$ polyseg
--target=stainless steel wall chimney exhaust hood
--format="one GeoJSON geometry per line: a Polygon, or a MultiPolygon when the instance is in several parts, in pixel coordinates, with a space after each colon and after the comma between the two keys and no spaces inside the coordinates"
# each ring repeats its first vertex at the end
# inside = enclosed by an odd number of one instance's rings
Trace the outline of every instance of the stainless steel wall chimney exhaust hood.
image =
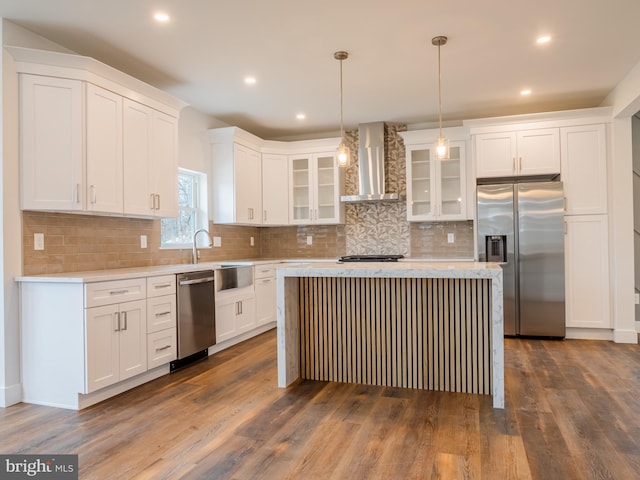
{"type": "Polygon", "coordinates": [[[399,193],[385,193],[385,171],[384,167],[385,161],[385,127],[384,122],[374,122],[359,125],[359,146],[358,155],[359,177],[359,194],[355,195],[341,196],[341,202],[360,202],[383,201],[399,200],[399,193]]]}

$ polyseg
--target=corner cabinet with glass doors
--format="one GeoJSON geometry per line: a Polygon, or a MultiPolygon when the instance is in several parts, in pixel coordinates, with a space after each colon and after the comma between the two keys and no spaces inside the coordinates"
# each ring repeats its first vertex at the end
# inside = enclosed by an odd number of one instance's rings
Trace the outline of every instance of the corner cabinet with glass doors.
{"type": "Polygon", "coordinates": [[[344,172],[335,163],[335,152],[293,155],[289,155],[289,183],[290,187],[289,224],[337,224],[344,223],[344,205],[339,201],[344,189],[344,172]]]}
{"type": "Polygon", "coordinates": [[[434,221],[467,220],[469,214],[468,201],[466,157],[466,140],[457,138],[463,135],[459,133],[454,138],[450,138],[451,132],[443,134],[450,139],[449,159],[438,159],[435,150],[438,134],[437,130],[399,132],[405,141],[406,157],[407,192],[407,221],[434,221]]]}

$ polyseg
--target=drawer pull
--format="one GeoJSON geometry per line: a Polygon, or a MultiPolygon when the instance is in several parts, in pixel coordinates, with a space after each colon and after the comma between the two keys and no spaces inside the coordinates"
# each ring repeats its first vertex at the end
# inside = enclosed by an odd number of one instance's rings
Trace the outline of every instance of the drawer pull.
{"type": "Polygon", "coordinates": [[[156,348],[157,353],[159,351],[161,351],[166,350],[172,347],[171,346],[169,343],[168,345],[164,345],[166,346],[156,348]]]}
{"type": "Polygon", "coordinates": [[[125,289],[125,290],[110,291],[110,295],[122,295],[128,293],[129,291],[125,289]]]}
{"type": "Polygon", "coordinates": [[[160,317],[167,316],[171,314],[171,311],[167,311],[167,312],[156,313],[155,316],[156,317],[160,317]]]}
{"type": "Polygon", "coordinates": [[[163,288],[167,288],[172,286],[171,282],[166,284],[162,284],[154,285],[154,288],[158,289],[163,288]]]}

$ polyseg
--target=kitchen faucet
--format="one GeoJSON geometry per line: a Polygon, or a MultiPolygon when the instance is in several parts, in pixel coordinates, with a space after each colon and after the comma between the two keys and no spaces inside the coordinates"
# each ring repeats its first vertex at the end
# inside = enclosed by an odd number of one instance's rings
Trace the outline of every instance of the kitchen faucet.
{"type": "Polygon", "coordinates": [[[196,244],[197,235],[202,232],[206,233],[209,239],[209,247],[213,246],[212,245],[210,236],[209,232],[205,229],[199,229],[194,233],[193,238],[192,262],[192,263],[197,265],[199,257],[199,253],[197,249],[196,244]]]}

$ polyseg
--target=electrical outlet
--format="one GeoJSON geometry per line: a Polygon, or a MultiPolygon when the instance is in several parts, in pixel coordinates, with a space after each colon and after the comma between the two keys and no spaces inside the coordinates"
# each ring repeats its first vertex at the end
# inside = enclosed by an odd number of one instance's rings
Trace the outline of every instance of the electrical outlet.
{"type": "Polygon", "coordinates": [[[34,233],[34,250],[44,250],[44,234],[42,233],[34,233]]]}
{"type": "Polygon", "coordinates": [[[140,238],[140,246],[142,249],[146,249],[147,247],[147,236],[145,235],[141,235],[140,238]]]}
{"type": "Polygon", "coordinates": [[[252,237],[254,236],[250,237],[250,246],[254,246],[255,242],[254,244],[254,237],[252,237]]]}
{"type": "Polygon", "coordinates": [[[311,234],[310,236],[309,234],[306,238],[306,244],[308,245],[312,245],[313,241],[311,234]]]}
{"type": "Polygon", "coordinates": [[[447,242],[450,243],[454,243],[455,239],[455,237],[454,233],[448,233],[447,236],[447,242]]]}
{"type": "Polygon", "coordinates": [[[221,247],[221,237],[219,236],[214,236],[213,239],[213,247],[221,247]]]}

